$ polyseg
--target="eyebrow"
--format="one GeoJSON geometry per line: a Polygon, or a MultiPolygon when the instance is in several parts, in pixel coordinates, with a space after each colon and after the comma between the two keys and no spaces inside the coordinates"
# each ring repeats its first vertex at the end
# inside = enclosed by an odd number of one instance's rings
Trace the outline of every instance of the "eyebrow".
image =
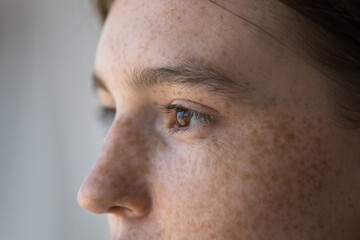
{"type": "MultiPolygon", "coordinates": [[[[135,69],[131,75],[131,81],[128,82],[131,88],[141,90],[145,90],[156,86],[163,85],[185,87],[197,89],[202,89],[209,92],[228,97],[233,98],[245,97],[245,94],[248,93],[249,82],[241,75],[238,82],[236,82],[214,70],[204,66],[183,62],[179,64],[171,66],[172,65],[156,68],[135,69]]],[[[104,81],[94,73],[93,76],[93,85],[95,89],[102,89],[106,91],[109,91],[104,81]]]]}

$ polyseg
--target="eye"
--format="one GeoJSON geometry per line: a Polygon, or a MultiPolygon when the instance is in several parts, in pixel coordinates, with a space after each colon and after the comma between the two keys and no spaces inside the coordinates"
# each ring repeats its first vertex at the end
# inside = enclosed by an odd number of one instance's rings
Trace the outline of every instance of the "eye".
{"type": "Polygon", "coordinates": [[[185,131],[190,130],[195,127],[198,127],[199,125],[208,124],[213,122],[213,118],[211,115],[198,112],[194,110],[186,108],[180,105],[174,104],[171,105],[166,107],[167,113],[171,114],[171,118],[169,124],[169,129],[175,131],[175,132],[180,131],[185,131]]]}
{"type": "Polygon", "coordinates": [[[191,117],[192,113],[191,110],[185,109],[176,109],[176,122],[178,126],[183,127],[188,127],[190,125],[191,121],[191,117]]]}
{"type": "Polygon", "coordinates": [[[116,109],[111,108],[107,107],[100,106],[98,110],[98,114],[100,123],[106,127],[109,127],[112,123],[115,117],[116,113],[116,109]]]}

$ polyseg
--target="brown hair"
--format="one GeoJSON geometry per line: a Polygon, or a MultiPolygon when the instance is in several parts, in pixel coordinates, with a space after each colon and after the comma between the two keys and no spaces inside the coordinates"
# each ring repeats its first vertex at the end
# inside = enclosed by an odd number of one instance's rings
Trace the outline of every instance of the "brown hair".
{"type": "Polygon", "coordinates": [[[278,0],[300,14],[306,22],[309,27],[303,26],[302,31],[304,32],[302,38],[306,53],[310,55],[317,60],[324,69],[327,76],[333,80],[328,83],[332,85],[334,100],[339,107],[337,112],[353,127],[360,128],[360,1],[355,0],[278,0]]]}
{"type": "MultiPolygon", "coordinates": [[[[307,24],[299,28],[301,32],[303,45],[305,52],[314,58],[325,71],[326,75],[333,79],[328,83],[334,86],[332,94],[338,106],[338,114],[354,127],[360,128],[360,1],[355,0],[278,0],[300,15],[307,24]]],[[[102,21],[104,21],[112,4],[113,0],[92,0],[102,21]]]]}

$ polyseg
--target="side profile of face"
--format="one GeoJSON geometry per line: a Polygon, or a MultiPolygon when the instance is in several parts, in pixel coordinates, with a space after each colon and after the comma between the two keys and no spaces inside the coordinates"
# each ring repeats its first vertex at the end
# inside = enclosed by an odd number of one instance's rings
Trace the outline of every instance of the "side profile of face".
{"type": "Polygon", "coordinates": [[[108,214],[111,240],[247,239],[298,239],[355,240],[360,238],[360,170],[359,135],[355,130],[342,128],[334,113],[333,103],[329,99],[330,90],[326,78],[310,60],[293,50],[301,48],[286,26],[294,14],[277,2],[218,0],[161,0],[145,1],[116,0],[105,24],[99,45],[95,68],[99,97],[103,106],[117,111],[108,131],[100,158],[79,191],[78,200],[83,208],[93,213],[108,214]]]}

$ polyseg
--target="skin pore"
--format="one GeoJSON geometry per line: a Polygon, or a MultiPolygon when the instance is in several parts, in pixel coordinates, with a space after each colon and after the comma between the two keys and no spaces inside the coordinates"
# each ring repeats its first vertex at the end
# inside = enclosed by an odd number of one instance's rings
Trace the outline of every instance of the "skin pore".
{"type": "Polygon", "coordinates": [[[98,80],[98,95],[104,107],[116,109],[116,114],[106,137],[102,152],[95,166],[81,187],[78,197],[79,204],[91,213],[108,214],[112,240],[161,239],[165,240],[202,239],[332,239],[356,240],[360,238],[360,198],[359,133],[354,130],[342,128],[334,116],[333,103],[329,101],[327,79],[310,60],[283,44],[291,41],[296,48],[296,37],[286,35],[286,21],[292,21],[292,13],[275,1],[271,4],[259,0],[247,1],[168,0],[140,1],[119,0],[114,3],[104,27],[97,54],[95,69],[98,80]],[[179,125],[183,120],[190,124],[184,128],[179,125]],[[247,21],[260,26],[262,31],[247,21]],[[207,77],[198,76],[205,72],[207,77]]]}

